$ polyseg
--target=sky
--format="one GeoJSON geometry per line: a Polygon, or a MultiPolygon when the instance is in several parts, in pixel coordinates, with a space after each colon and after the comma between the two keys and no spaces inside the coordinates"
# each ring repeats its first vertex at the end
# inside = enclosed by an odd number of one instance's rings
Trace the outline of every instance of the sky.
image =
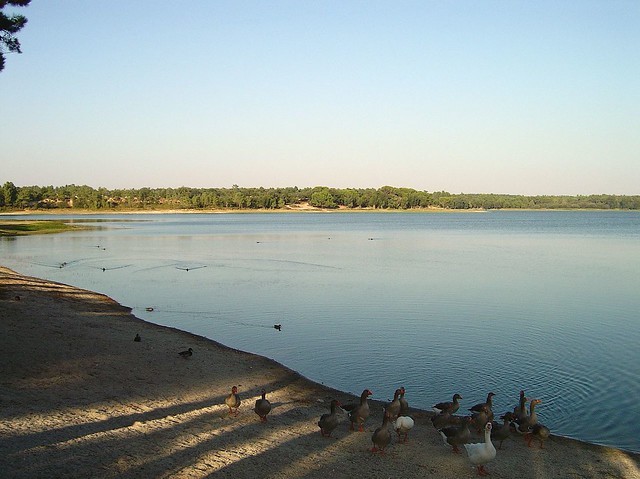
{"type": "Polygon", "coordinates": [[[11,180],[16,186],[84,184],[97,188],[187,187],[297,187],[376,188],[387,185],[430,191],[535,195],[640,194],[640,3],[636,0],[504,0],[377,1],[335,0],[192,0],[185,2],[162,0],[33,0],[28,7],[4,9],[25,15],[29,22],[18,35],[23,54],[8,54],[4,71],[0,72],[0,184],[11,180]]]}

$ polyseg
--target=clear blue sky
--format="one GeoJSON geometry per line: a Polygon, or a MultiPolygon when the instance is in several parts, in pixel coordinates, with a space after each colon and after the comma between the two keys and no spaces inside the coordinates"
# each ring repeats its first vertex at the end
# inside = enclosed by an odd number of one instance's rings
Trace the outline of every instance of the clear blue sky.
{"type": "Polygon", "coordinates": [[[10,54],[0,80],[0,182],[13,181],[17,186],[83,184],[98,187],[219,187],[286,186],[377,187],[388,185],[463,193],[560,194],[640,194],[640,2],[636,0],[461,1],[350,1],[290,0],[286,1],[34,0],[28,8],[13,9],[30,20],[19,36],[24,54],[10,54]]]}

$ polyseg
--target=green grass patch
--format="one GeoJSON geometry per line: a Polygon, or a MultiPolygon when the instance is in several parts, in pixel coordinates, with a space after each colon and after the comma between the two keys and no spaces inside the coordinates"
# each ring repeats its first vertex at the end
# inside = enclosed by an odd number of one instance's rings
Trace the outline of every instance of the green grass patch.
{"type": "Polygon", "coordinates": [[[36,234],[44,234],[65,232],[78,229],[78,227],[56,220],[36,220],[32,221],[26,220],[17,220],[13,221],[8,221],[0,222],[0,236],[12,236],[36,234]]]}

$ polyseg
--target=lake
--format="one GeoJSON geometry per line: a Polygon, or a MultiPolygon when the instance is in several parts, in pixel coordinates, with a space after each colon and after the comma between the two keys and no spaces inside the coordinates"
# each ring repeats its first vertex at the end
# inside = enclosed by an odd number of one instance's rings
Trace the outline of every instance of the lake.
{"type": "Polygon", "coordinates": [[[200,334],[232,347],[268,356],[324,385],[359,394],[365,387],[374,391],[373,399],[388,400],[398,386],[405,386],[410,405],[427,409],[457,392],[463,396],[461,411],[485,399],[488,391],[495,392],[494,411],[501,413],[514,408],[520,389],[543,402],[537,409],[539,419],[557,434],[640,453],[636,422],[640,419],[640,253],[640,211],[493,211],[472,213],[379,213],[159,214],[3,217],[61,219],[97,227],[90,231],[0,239],[1,264],[22,273],[101,292],[130,307],[139,318],[200,334]]]}

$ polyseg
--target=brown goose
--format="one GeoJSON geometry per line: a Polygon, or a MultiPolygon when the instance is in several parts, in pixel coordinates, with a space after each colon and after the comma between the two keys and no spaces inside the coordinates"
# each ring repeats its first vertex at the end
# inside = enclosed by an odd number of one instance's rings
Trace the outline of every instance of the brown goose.
{"type": "Polygon", "coordinates": [[[439,430],[445,444],[452,445],[454,453],[459,453],[460,451],[458,446],[469,442],[470,436],[470,431],[468,426],[471,421],[471,417],[464,417],[460,426],[451,426],[443,428],[439,430]]]}
{"type": "Polygon", "coordinates": [[[444,411],[431,417],[432,425],[438,430],[451,425],[452,415],[448,411],[444,411]]]}
{"type": "Polygon", "coordinates": [[[472,421],[478,433],[481,433],[484,429],[485,425],[489,422],[491,422],[493,418],[489,408],[484,404],[481,409],[477,411],[472,414],[472,421]]]}
{"type": "Polygon", "coordinates": [[[372,436],[373,446],[371,450],[372,453],[379,452],[384,455],[385,449],[391,440],[391,435],[389,430],[388,425],[390,418],[388,411],[384,411],[383,420],[382,425],[375,430],[372,436]]]}
{"type": "Polygon", "coordinates": [[[404,387],[401,387],[401,394],[399,399],[401,406],[401,410],[403,409],[407,411],[408,411],[409,407],[408,402],[405,398],[406,390],[404,387]]]}
{"type": "Polygon", "coordinates": [[[331,437],[331,433],[337,426],[339,422],[339,419],[337,415],[337,409],[340,405],[340,401],[333,399],[330,404],[330,413],[326,413],[321,416],[318,422],[318,425],[320,428],[321,435],[324,437],[331,437]]]}
{"type": "Polygon", "coordinates": [[[192,348],[188,348],[188,350],[183,351],[179,352],[179,355],[184,358],[186,359],[192,356],[193,352],[192,348]]]}
{"type": "Polygon", "coordinates": [[[389,415],[390,420],[394,420],[397,418],[401,408],[400,397],[402,393],[402,389],[396,389],[394,394],[394,398],[392,402],[386,407],[386,411],[389,415]]]}
{"type": "Polygon", "coordinates": [[[354,430],[354,424],[358,423],[358,430],[363,433],[364,429],[364,423],[369,415],[368,397],[374,394],[369,389],[365,389],[362,393],[358,404],[351,403],[340,407],[349,413],[350,426],[350,430],[354,430]]]}
{"type": "Polygon", "coordinates": [[[225,399],[225,403],[229,408],[229,415],[238,415],[238,409],[240,405],[241,401],[237,393],[238,391],[237,386],[233,386],[229,395],[225,399]]]}
{"type": "Polygon", "coordinates": [[[502,425],[499,423],[494,421],[492,424],[491,438],[495,441],[499,441],[498,449],[501,449],[503,441],[510,437],[511,429],[511,423],[515,418],[515,413],[508,412],[500,418],[504,421],[502,425]]]}
{"type": "Polygon", "coordinates": [[[514,411],[513,411],[516,416],[516,420],[517,419],[527,416],[526,403],[529,399],[525,397],[525,394],[523,390],[520,391],[518,406],[514,407],[514,411]]]}
{"type": "MultiPolygon", "coordinates": [[[[489,410],[490,411],[492,411],[492,399],[495,395],[495,393],[491,392],[489,392],[487,396],[486,402],[482,403],[479,403],[473,406],[469,409],[469,411],[476,412],[480,412],[484,409],[485,405],[489,410]]],[[[484,424],[483,423],[482,428],[484,428],[484,424]]]]}
{"type": "Polygon", "coordinates": [[[538,423],[537,416],[535,411],[535,407],[542,402],[540,399],[532,399],[530,403],[529,411],[529,415],[526,415],[516,418],[517,427],[516,430],[521,434],[526,434],[534,426],[538,423]]]}
{"type": "Polygon", "coordinates": [[[462,396],[456,392],[453,396],[452,401],[442,402],[438,403],[433,406],[433,410],[437,413],[444,412],[442,411],[447,411],[451,414],[454,414],[459,408],[459,399],[462,399],[462,396]]]}
{"type": "Polygon", "coordinates": [[[263,388],[261,391],[261,399],[256,400],[254,410],[256,414],[260,417],[260,422],[267,422],[267,415],[271,409],[271,403],[265,398],[266,392],[263,388]]]}
{"type": "Polygon", "coordinates": [[[544,441],[550,436],[550,432],[549,428],[541,424],[537,423],[531,427],[531,430],[525,436],[526,442],[527,440],[528,447],[531,447],[531,443],[533,439],[537,439],[540,444],[540,448],[544,448],[544,441]]]}

